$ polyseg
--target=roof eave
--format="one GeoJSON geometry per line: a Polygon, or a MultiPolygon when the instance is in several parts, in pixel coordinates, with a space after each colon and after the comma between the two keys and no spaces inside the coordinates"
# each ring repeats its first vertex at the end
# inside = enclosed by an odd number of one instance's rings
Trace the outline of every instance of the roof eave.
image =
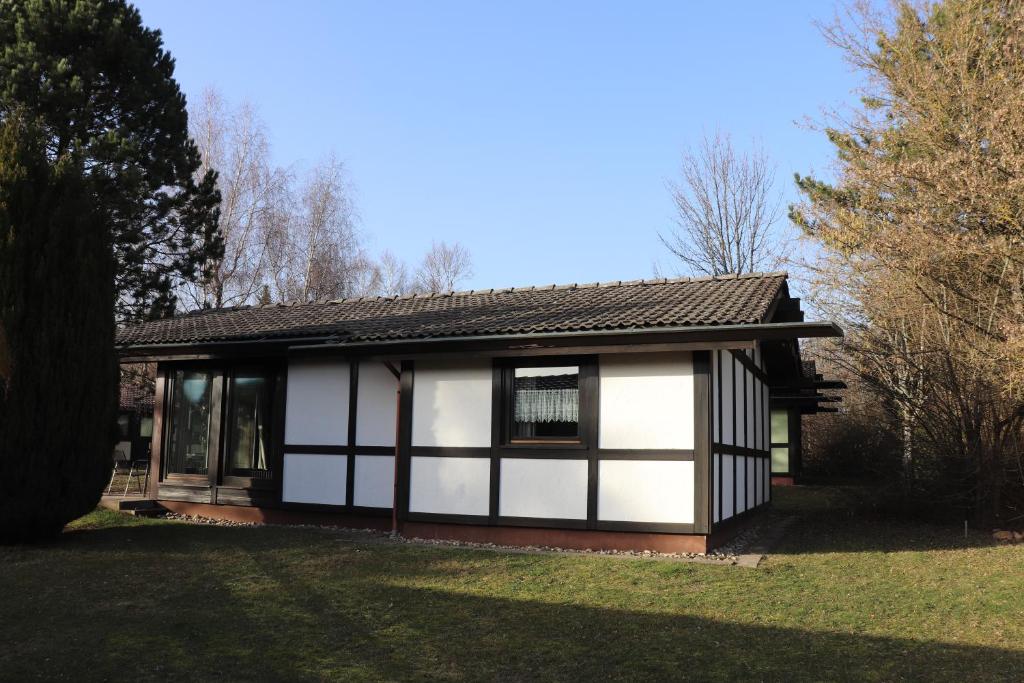
{"type": "Polygon", "coordinates": [[[399,354],[405,349],[422,348],[455,350],[470,345],[497,345],[506,349],[540,345],[597,345],[615,342],[622,343],[622,338],[638,344],[672,341],[682,343],[710,343],[787,340],[816,337],[840,337],[844,332],[833,322],[787,322],[651,328],[629,328],[522,334],[475,335],[384,340],[338,341],[337,336],[290,338],[283,337],[128,345],[120,345],[116,349],[124,362],[177,357],[185,358],[212,351],[222,355],[230,355],[232,350],[245,348],[286,351],[325,350],[378,351],[399,354]]]}

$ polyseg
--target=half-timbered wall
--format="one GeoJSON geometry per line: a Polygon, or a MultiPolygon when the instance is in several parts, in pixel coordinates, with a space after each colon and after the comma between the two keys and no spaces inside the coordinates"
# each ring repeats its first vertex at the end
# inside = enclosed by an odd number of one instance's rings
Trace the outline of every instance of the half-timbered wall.
{"type": "Polygon", "coordinates": [[[468,359],[404,361],[399,369],[381,361],[337,358],[290,360],[283,380],[280,501],[285,507],[316,508],[387,515],[397,497],[399,518],[407,520],[604,530],[709,533],[709,522],[725,519],[765,502],[767,495],[767,397],[757,351],[668,352],[600,355],[545,359],[468,359]],[[522,443],[503,436],[509,367],[573,363],[579,370],[579,441],[522,443]]]}
{"type": "Polygon", "coordinates": [[[712,520],[716,523],[744,513],[768,502],[770,497],[769,421],[769,388],[760,347],[754,349],[716,350],[711,354],[712,376],[712,520]]]}
{"type": "Polygon", "coordinates": [[[411,415],[411,445],[408,473],[408,511],[416,516],[455,515],[480,518],[489,515],[492,376],[491,362],[486,360],[468,361],[424,361],[417,364],[412,378],[411,415]]]}
{"type": "Polygon", "coordinates": [[[392,507],[394,496],[394,459],[398,380],[385,364],[378,361],[332,360],[293,360],[288,367],[285,413],[284,461],[281,497],[283,503],[293,505],[335,506],[364,511],[386,511],[392,507]]]}
{"type": "Polygon", "coordinates": [[[693,524],[695,516],[694,490],[695,484],[693,457],[695,422],[693,358],[691,352],[601,356],[599,364],[600,388],[597,511],[597,520],[604,522],[675,524],[693,524]],[[616,459],[615,451],[621,451],[622,459],[616,459]]]}
{"type": "Polygon", "coordinates": [[[403,513],[409,520],[575,528],[693,531],[697,506],[695,461],[696,424],[693,353],[680,352],[590,356],[562,362],[579,366],[579,441],[522,443],[508,441],[501,432],[506,409],[502,362],[489,360],[419,361],[404,366],[403,392],[411,392],[408,449],[406,508],[403,513]]]}

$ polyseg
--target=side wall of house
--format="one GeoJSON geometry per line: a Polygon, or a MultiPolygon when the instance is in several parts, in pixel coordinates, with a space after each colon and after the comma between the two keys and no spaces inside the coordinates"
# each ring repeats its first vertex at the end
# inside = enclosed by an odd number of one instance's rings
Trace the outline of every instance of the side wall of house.
{"type": "Polygon", "coordinates": [[[711,356],[712,374],[712,463],[712,521],[716,524],[743,514],[769,502],[770,498],[769,418],[769,391],[761,350],[757,347],[752,349],[713,351],[711,356]]]}

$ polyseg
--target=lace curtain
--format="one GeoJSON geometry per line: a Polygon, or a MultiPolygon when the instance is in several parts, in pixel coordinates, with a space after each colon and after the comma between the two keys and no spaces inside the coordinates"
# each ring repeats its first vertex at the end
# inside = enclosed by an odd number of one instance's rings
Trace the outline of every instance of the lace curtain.
{"type": "Polygon", "coordinates": [[[563,389],[516,389],[514,404],[514,421],[519,422],[578,422],[579,390],[575,388],[565,388],[563,389]]]}

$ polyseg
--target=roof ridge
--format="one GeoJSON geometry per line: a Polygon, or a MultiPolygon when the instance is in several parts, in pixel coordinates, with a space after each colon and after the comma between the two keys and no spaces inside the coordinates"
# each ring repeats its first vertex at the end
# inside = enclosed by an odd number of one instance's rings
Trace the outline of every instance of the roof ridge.
{"type": "Polygon", "coordinates": [[[338,299],[320,298],[314,301],[292,300],[267,304],[241,304],[216,308],[204,308],[177,314],[171,317],[184,317],[251,309],[267,309],[298,306],[319,306],[367,301],[379,301],[425,299],[479,295],[541,291],[642,286],[654,286],[722,280],[788,278],[787,271],[766,271],[768,272],[732,273],[716,275],[690,276],[680,276],[673,278],[659,278],[609,281],[586,283],[576,283],[487,288],[466,290],[452,290],[441,292],[412,293],[397,295],[379,295],[346,297],[338,299]]]}

